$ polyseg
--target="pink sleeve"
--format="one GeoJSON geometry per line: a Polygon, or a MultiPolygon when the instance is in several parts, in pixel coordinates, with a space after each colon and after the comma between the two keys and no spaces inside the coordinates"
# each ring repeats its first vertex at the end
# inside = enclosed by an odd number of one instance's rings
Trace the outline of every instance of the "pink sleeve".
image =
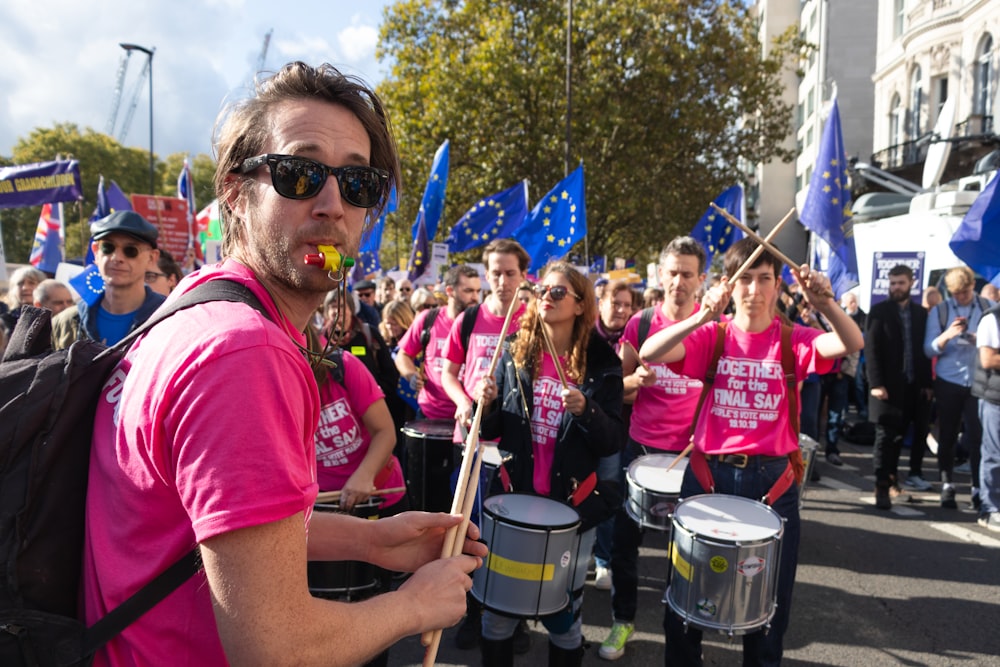
{"type": "Polygon", "coordinates": [[[827,359],[820,356],[815,350],[815,339],[824,333],[814,328],[798,325],[793,327],[792,343],[796,353],[796,360],[797,370],[799,374],[798,379],[802,380],[810,373],[825,374],[832,371],[837,359],[827,359]]]}
{"type": "Polygon", "coordinates": [[[347,397],[352,409],[360,419],[367,411],[373,403],[384,398],[384,394],[367,368],[357,357],[345,351],[343,355],[345,376],[344,381],[347,397]]]}
{"type": "Polygon", "coordinates": [[[400,341],[398,349],[410,357],[415,358],[422,350],[421,341],[421,337],[424,327],[424,323],[430,310],[425,310],[418,314],[400,341]]]}
{"type": "Polygon", "coordinates": [[[282,519],[304,510],[303,501],[317,490],[313,441],[318,415],[303,408],[317,403],[313,378],[298,372],[299,359],[289,358],[290,352],[263,346],[252,346],[194,364],[175,385],[178,393],[166,396],[160,402],[164,431],[173,435],[172,462],[163,462],[173,469],[180,500],[191,519],[198,542],[228,531],[282,519]],[[235,400],[240,396],[268,397],[272,400],[254,400],[254,410],[240,409],[239,405],[220,403],[220,396],[235,400]]]}

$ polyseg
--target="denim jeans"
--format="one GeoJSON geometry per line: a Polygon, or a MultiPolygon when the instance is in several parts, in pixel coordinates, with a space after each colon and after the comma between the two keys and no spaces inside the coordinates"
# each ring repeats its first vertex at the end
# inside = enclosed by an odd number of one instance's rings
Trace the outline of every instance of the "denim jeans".
{"type": "MultiPolygon", "coordinates": [[[[600,523],[596,528],[596,539],[594,553],[596,566],[608,568],[611,558],[615,517],[613,516],[600,523]]],[[[622,484],[621,475],[621,451],[611,455],[601,458],[597,470],[598,479],[605,480],[613,480],[622,484]]],[[[624,492],[624,488],[620,486],[624,492]]]]}
{"type": "MultiPolygon", "coordinates": [[[[611,548],[612,592],[612,600],[613,620],[630,623],[634,621],[636,615],[638,590],[638,557],[643,535],[642,530],[626,511],[624,502],[614,517],[613,538],[611,548]]],[[[627,500],[626,474],[629,466],[635,459],[648,453],[646,448],[630,437],[621,456],[621,465],[620,480],[627,500]]]]}
{"type": "MultiPolygon", "coordinates": [[[[570,650],[578,648],[582,643],[582,616],[583,592],[587,571],[587,565],[594,543],[596,529],[592,528],[580,535],[580,540],[576,564],[570,591],[570,603],[566,609],[553,615],[541,617],[540,620],[549,633],[549,638],[552,644],[561,649],[570,650]]],[[[511,638],[520,619],[484,610],[482,617],[482,637],[488,640],[499,641],[511,638]]]]}
{"type": "MultiPolygon", "coordinates": [[[[956,446],[958,442],[960,429],[963,433],[962,439],[970,453],[972,447],[978,447],[982,436],[982,430],[978,414],[978,399],[971,395],[971,388],[937,378],[934,385],[934,399],[937,405],[938,439],[938,465],[942,482],[954,482],[952,478],[956,446]]],[[[974,474],[972,486],[977,486],[978,477],[974,474]]]]}
{"type": "Polygon", "coordinates": [[[822,376],[822,394],[827,397],[827,410],[826,443],[825,453],[839,453],[838,444],[840,435],[843,429],[847,405],[848,385],[854,379],[840,373],[831,373],[822,376]]]}
{"type": "MultiPolygon", "coordinates": [[[[743,663],[744,667],[773,666],[780,665],[783,653],[783,637],[788,627],[800,536],[800,524],[797,486],[793,485],[771,505],[784,520],[784,533],[782,537],[780,561],[778,565],[777,607],[769,630],[761,630],[743,635],[743,663]]],[[[715,461],[709,462],[716,493],[725,493],[759,500],[772,486],[788,465],[786,461],[752,459],[750,464],[744,469],[715,461]]],[[[666,638],[665,667],[700,667],[702,663],[702,631],[691,626],[685,628],[683,619],[672,611],[667,605],[663,624],[666,638]]],[[[683,477],[681,498],[704,493],[690,466],[683,477]]]]}
{"type": "Polygon", "coordinates": [[[1000,405],[979,399],[979,415],[983,431],[980,466],[980,497],[982,501],[981,512],[987,514],[1000,511],[1000,405]]]}

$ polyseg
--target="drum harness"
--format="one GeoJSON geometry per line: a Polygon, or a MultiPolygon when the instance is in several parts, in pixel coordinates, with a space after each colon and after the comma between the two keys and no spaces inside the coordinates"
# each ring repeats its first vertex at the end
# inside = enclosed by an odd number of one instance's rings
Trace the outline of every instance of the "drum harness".
{"type": "MultiPolygon", "coordinates": [[[[791,342],[793,326],[783,323],[781,327],[781,357],[789,404],[789,418],[792,429],[797,437],[799,430],[799,420],[797,400],[797,387],[794,352],[791,342]]],[[[745,454],[719,454],[707,455],[695,448],[690,455],[690,466],[701,487],[709,493],[715,493],[715,484],[707,460],[713,460],[740,468],[746,468],[752,456],[745,454]]],[[[788,455],[788,465],[766,494],[761,498],[761,502],[771,505],[786,492],[794,481],[801,485],[804,472],[804,465],[801,452],[797,450],[788,455]]],[[[692,437],[702,408],[715,379],[718,363],[723,353],[727,326],[727,322],[721,322],[717,325],[714,351],[697,405],[691,429],[692,437]]]]}

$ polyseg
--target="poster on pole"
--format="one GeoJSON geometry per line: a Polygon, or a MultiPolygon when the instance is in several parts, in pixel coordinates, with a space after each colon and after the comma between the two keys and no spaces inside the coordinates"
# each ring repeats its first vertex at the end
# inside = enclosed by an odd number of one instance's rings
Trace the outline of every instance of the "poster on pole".
{"type": "Polygon", "coordinates": [[[187,250],[190,246],[191,238],[187,213],[187,201],[177,197],[155,196],[133,194],[131,198],[135,212],[141,215],[159,229],[158,247],[170,252],[179,264],[183,264],[187,250]]]}
{"type": "Polygon", "coordinates": [[[889,298],[889,272],[894,266],[902,264],[908,266],[913,272],[914,281],[911,290],[911,300],[918,304],[921,304],[925,255],[924,251],[902,251],[896,252],[880,251],[873,254],[873,261],[870,304],[874,305],[889,298]]]}

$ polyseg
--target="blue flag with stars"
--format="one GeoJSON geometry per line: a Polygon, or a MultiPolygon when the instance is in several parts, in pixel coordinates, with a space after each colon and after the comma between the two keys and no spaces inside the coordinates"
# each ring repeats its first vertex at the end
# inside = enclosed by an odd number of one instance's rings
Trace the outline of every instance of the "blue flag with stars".
{"type": "Polygon", "coordinates": [[[445,140],[435,153],[430,176],[426,186],[417,217],[411,229],[411,237],[416,241],[419,230],[421,219],[423,219],[428,239],[434,239],[442,216],[449,169],[449,140],[445,140]]]}
{"type": "Polygon", "coordinates": [[[451,230],[446,240],[450,252],[458,252],[471,249],[488,243],[494,238],[511,236],[525,221],[528,211],[526,182],[522,181],[508,189],[480,200],[466,212],[451,230]]]}
{"type": "Polygon", "coordinates": [[[526,222],[514,232],[513,238],[521,244],[531,257],[529,272],[536,273],[550,261],[565,258],[574,244],[587,234],[584,189],[584,171],[582,163],[544,196],[532,210],[526,222]]]}
{"type": "Polygon", "coordinates": [[[424,275],[427,271],[430,260],[430,248],[426,228],[424,224],[424,220],[420,219],[417,235],[411,253],[407,267],[409,280],[413,282],[424,275]]]}
{"type": "Polygon", "coordinates": [[[851,193],[848,186],[847,157],[842,134],[838,103],[834,98],[828,120],[824,128],[816,164],[805,201],[799,214],[802,224],[829,244],[831,251],[836,258],[830,257],[831,264],[839,263],[837,281],[833,286],[835,293],[840,294],[858,283],[858,270],[851,214],[851,193]]]}
{"type": "MultiPolygon", "coordinates": [[[[713,258],[716,254],[724,253],[732,244],[745,237],[743,231],[731,223],[713,207],[709,206],[690,234],[694,238],[702,245],[706,253],[706,266],[711,266],[713,258]]],[[[726,190],[714,200],[715,204],[740,221],[744,222],[744,197],[742,185],[735,185],[726,190]]]]}
{"type": "Polygon", "coordinates": [[[954,254],[971,268],[995,284],[1000,276],[1000,196],[997,192],[1000,173],[997,173],[977,197],[949,242],[950,247],[954,254]]]}
{"type": "Polygon", "coordinates": [[[363,237],[352,273],[352,280],[356,282],[362,280],[367,276],[378,272],[381,268],[379,253],[387,215],[396,211],[398,207],[398,199],[395,185],[390,192],[387,204],[381,215],[375,222],[372,227],[363,237]]]}

